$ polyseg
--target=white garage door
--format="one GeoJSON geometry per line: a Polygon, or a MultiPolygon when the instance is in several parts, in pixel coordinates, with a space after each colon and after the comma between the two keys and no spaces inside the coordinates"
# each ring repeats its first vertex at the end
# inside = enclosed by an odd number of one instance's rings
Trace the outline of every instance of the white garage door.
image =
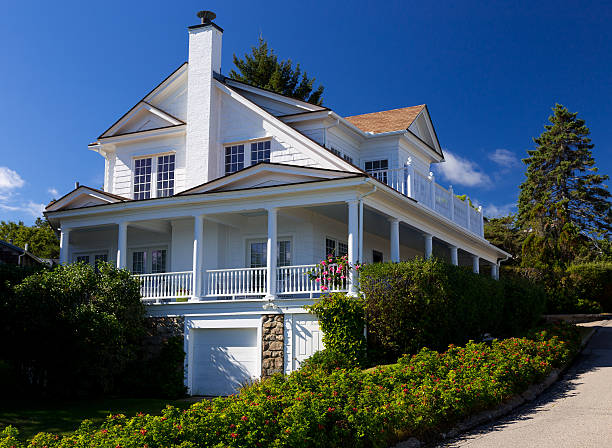
{"type": "Polygon", "coordinates": [[[258,359],[257,328],[241,328],[237,329],[191,329],[190,336],[192,347],[192,381],[191,394],[196,395],[228,395],[236,392],[238,387],[259,377],[258,366],[258,359]]]}
{"type": "Polygon", "coordinates": [[[294,314],[292,318],[291,330],[292,336],[292,345],[291,349],[292,357],[291,370],[299,369],[301,364],[314,353],[324,348],[322,340],[322,333],[319,328],[318,322],[316,317],[308,314],[294,314]]]}

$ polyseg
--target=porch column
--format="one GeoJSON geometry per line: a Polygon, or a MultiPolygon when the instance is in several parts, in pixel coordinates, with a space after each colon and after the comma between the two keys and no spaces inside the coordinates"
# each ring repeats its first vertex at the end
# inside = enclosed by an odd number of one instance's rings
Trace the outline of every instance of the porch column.
{"type": "MultiPolygon", "coordinates": [[[[348,261],[351,266],[357,262],[358,248],[358,200],[347,201],[348,209],[348,261]]],[[[357,273],[355,269],[351,267],[349,274],[348,291],[349,295],[357,295],[357,273]]]]}
{"type": "Polygon", "coordinates": [[[268,219],[267,230],[268,234],[267,243],[267,294],[266,298],[273,301],[276,297],[276,279],[277,257],[277,208],[268,208],[268,219]]]}
{"type": "Polygon", "coordinates": [[[192,273],[192,300],[198,300],[202,293],[203,263],[202,264],[203,229],[203,215],[196,215],[194,218],[194,237],[193,244],[192,273]]]}
{"type": "Polygon", "coordinates": [[[424,234],[425,244],[425,258],[428,259],[432,257],[433,251],[433,238],[431,234],[424,234]]]}
{"type": "Polygon", "coordinates": [[[491,277],[495,280],[499,280],[499,266],[497,263],[493,263],[491,267],[491,277]]]}
{"type": "Polygon", "coordinates": [[[457,266],[458,266],[458,248],[455,246],[450,246],[450,250],[451,264],[457,266]]]}
{"type": "Polygon", "coordinates": [[[68,264],[69,250],[69,242],[70,228],[64,227],[62,225],[60,232],[60,255],[59,260],[61,265],[64,265],[68,264]]]}
{"type": "Polygon", "coordinates": [[[479,273],[479,269],[480,257],[476,255],[472,255],[473,268],[473,272],[477,274],[479,273]]]}
{"type": "Polygon", "coordinates": [[[396,263],[400,261],[400,255],[399,232],[399,219],[391,219],[390,222],[390,233],[391,255],[391,261],[396,263]]]}
{"type": "Polygon", "coordinates": [[[120,269],[126,268],[127,264],[127,230],[128,222],[119,222],[118,225],[118,235],[117,256],[116,258],[117,268],[120,269]]]}

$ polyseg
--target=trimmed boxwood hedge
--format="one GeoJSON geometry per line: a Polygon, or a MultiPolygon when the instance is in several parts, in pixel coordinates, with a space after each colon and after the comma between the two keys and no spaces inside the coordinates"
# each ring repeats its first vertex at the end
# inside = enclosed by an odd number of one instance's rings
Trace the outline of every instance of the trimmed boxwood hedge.
{"type": "Polygon", "coordinates": [[[380,263],[362,266],[360,273],[360,288],[365,300],[368,340],[369,357],[380,360],[392,360],[404,353],[414,353],[422,347],[441,349],[452,343],[461,344],[471,339],[480,340],[487,332],[497,337],[520,334],[536,324],[544,310],[545,296],[543,289],[525,279],[519,278],[503,278],[497,281],[485,275],[474,274],[468,269],[451,265],[435,258],[427,259],[418,258],[410,261],[399,263],[380,263]]]}
{"type": "Polygon", "coordinates": [[[86,420],[74,434],[64,436],[44,433],[39,434],[28,444],[20,440],[16,429],[8,427],[0,435],[0,448],[49,447],[113,448],[147,447],[383,447],[398,440],[414,436],[423,439],[447,429],[463,418],[475,412],[498,405],[567,362],[579,347],[579,336],[574,327],[552,327],[537,331],[527,338],[495,341],[491,344],[470,342],[464,347],[450,346],[444,354],[425,349],[412,356],[404,356],[394,365],[378,367],[369,371],[354,369],[337,369],[330,373],[317,368],[304,368],[286,376],[280,374],[242,389],[238,395],[197,403],[184,411],[171,407],[163,411],[162,416],[139,415],[132,417],[121,415],[110,416],[99,428],[86,420]]]}

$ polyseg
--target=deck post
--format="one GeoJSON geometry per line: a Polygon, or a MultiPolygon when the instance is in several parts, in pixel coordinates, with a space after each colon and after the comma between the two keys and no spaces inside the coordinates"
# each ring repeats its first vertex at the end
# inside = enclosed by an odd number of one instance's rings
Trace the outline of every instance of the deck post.
{"type": "Polygon", "coordinates": [[[479,269],[480,257],[477,255],[472,255],[473,273],[479,274],[479,269]]]}
{"type": "Polygon", "coordinates": [[[458,250],[457,246],[450,246],[450,250],[451,262],[452,265],[458,266],[458,250]]]}
{"type": "Polygon", "coordinates": [[[123,269],[127,267],[127,231],[128,223],[124,221],[118,223],[118,235],[117,254],[116,261],[118,269],[123,269]]]}
{"type": "Polygon", "coordinates": [[[69,242],[70,228],[62,226],[60,233],[60,265],[64,265],[68,264],[69,256],[69,246],[70,246],[69,242]]]}
{"type": "Polygon", "coordinates": [[[357,295],[357,271],[353,266],[357,263],[358,247],[358,200],[347,201],[348,209],[348,261],[351,268],[349,272],[348,293],[353,296],[357,295]]]}
{"type": "Polygon", "coordinates": [[[428,259],[432,257],[433,251],[433,238],[431,234],[424,234],[425,244],[425,258],[428,259]]]}
{"type": "Polygon", "coordinates": [[[493,263],[491,269],[491,277],[495,280],[499,280],[499,266],[497,263],[493,263]]]}
{"type": "Polygon", "coordinates": [[[202,264],[203,240],[204,236],[203,231],[203,215],[194,215],[194,234],[193,247],[192,270],[192,300],[198,300],[202,293],[202,278],[204,274],[202,264]]]}
{"type": "Polygon", "coordinates": [[[268,234],[267,241],[267,265],[266,263],[267,271],[267,290],[266,299],[273,300],[276,298],[276,279],[277,257],[277,208],[272,207],[267,209],[268,215],[268,219],[267,230],[268,234]]]}
{"type": "Polygon", "coordinates": [[[400,254],[399,231],[399,221],[396,217],[390,220],[390,225],[391,261],[396,263],[400,261],[400,254]]]}

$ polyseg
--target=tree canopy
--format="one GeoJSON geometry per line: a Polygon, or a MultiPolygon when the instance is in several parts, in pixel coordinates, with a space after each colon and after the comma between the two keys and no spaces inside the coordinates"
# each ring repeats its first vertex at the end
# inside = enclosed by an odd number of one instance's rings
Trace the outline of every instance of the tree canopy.
{"type": "Polygon", "coordinates": [[[239,58],[234,53],[233,60],[237,70],[231,69],[230,78],[252,85],[273,91],[282,95],[294,98],[321,106],[324,87],[320,85],[314,89],[315,78],[310,78],[304,70],[304,73],[298,63],[294,68],[291,59],[279,61],[273,50],[268,48],[267,42],[260,36],[257,45],[252,47],[251,54],[245,54],[243,59],[239,58]]]}
{"type": "Polygon", "coordinates": [[[51,259],[59,257],[59,240],[51,227],[47,221],[41,218],[37,218],[33,226],[26,226],[22,221],[16,222],[8,221],[10,222],[0,221],[0,240],[10,242],[16,246],[23,248],[28,244],[28,251],[38,257],[51,259]]]}
{"type": "Polygon", "coordinates": [[[521,227],[528,228],[543,237],[548,233],[558,237],[563,233],[570,232],[572,227],[583,235],[596,236],[608,236],[612,230],[612,210],[608,188],[604,183],[610,177],[599,174],[591,150],[594,146],[589,137],[590,131],[583,120],[560,104],[556,104],[543,133],[535,140],[536,148],[528,151],[528,157],[522,161],[527,165],[526,179],[520,187],[518,210],[518,222],[521,227]]]}

